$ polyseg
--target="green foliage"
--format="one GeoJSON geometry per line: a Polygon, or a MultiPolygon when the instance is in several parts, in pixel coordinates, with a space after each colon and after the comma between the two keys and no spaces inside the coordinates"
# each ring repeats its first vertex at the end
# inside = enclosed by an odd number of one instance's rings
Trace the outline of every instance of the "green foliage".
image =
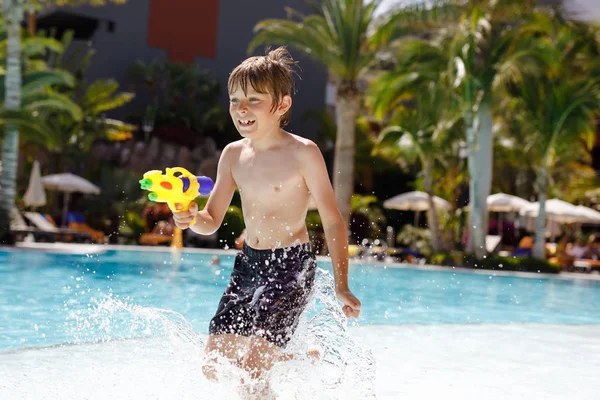
{"type": "Polygon", "coordinates": [[[307,214],[306,219],[306,225],[309,232],[321,232],[323,231],[323,227],[322,222],[320,216],[318,212],[313,210],[309,210],[307,214]]]}
{"type": "MultiPolygon", "coordinates": [[[[63,53],[64,47],[62,43],[52,38],[34,38],[25,36],[22,43],[21,109],[9,111],[3,108],[0,109],[0,139],[4,132],[4,127],[9,124],[17,126],[21,134],[22,141],[36,141],[50,146],[54,143],[53,130],[46,117],[46,113],[52,110],[63,112],[79,122],[82,118],[81,108],[74,102],[62,94],[63,91],[72,89],[76,83],[72,74],[66,71],[47,64],[44,57],[50,52],[59,55],[63,53]]],[[[6,65],[6,53],[7,39],[4,21],[0,18],[0,65],[6,65]]],[[[5,94],[6,68],[0,67],[0,101],[4,104],[5,94]]]]}
{"type": "Polygon", "coordinates": [[[322,253],[326,246],[326,240],[320,216],[318,212],[313,210],[309,210],[307,214],[306,220],[306,224],[310,240],[313,250],[317,254],[322,254],[322,253]]]}
{"type": "Polygon", "coordinates": [[[427,262],[434,265],[445,266],[504,271],[512,271],[542,273],[559,273],[561,268],[546,261],[537,259],[532,257],[504,257],[493,254],[479,260],[472,254],[463,256],[458,253],[436,253],[427,258],[427,262]]]}
{"type": "Polygon", "coordinates": [[[269,19],[260,21],[254,28],[256,35],[251,41],[248,49],[250,53],[260,46],[270,44],[279,44],[290,45],[322,63],[343,82],[347,82],[348,89],[356,90],[355,84],[358,77],[374,59],[375,51],[367,46],[368,36],[368,29],[373,27],[374,12],[378,2],[363,2],[363,0],[325,0],[315,10],[315,14],[305,16],[296,11],[288,9],[289,19],[269,19]]]}
{"type": "Polygon", "coordinates": [[[53,6],[71,6],[73,7],[85,5],[96,6],[103,6],[108,3],[119,4],[125,4],[128,0],[31,0],[27,3],[34,7],[38,10],[48,7],[53,6]]]}
{"type": "Polygon", "coordinates": [[[118,234],[124,236],[135,243],[145,228],[145,222],[142,216],[143,210],[148,201],[145,195],[139,187],[139,176],[133,171],[117,168],[109,164],[103,163],[96,166],[89,165],[85,176],[99,186],[103,190],[100,196],[90,196],[85,198],[86,213],[89,217],[89,222],[98,227],[102,226],[104,230],[112,235],[118,234]]]}
{"type": "MultiPolygon", "coordinates": [[[[364,217],[368,226],[365,236],[372,239],[378,238],[382,238],[385,226],[386,226],[386,218],[382,210],[379,206],[377,197],[373,195],[366,195],[354,194],[351,199],[351,221],[355,220],[358,216],[364,217]]],[[[356,229],[353,222],[351,222],[351,231],[356,229]]],[[[364,238],[357,238],[359,241],[364,238]]]]}
{"type": "Polygon", "coordinates": [[[548,273],[560,273],[560,267],[551,264],[544,260],[540,260],[532,257],[526,257],[522,258],[516,257],[503,257],[495,255],[490,255],[482,260],[477,260],[473,255],[465,256],[464,264],[465,266],[477,269],[506,270],[511,271],[533,272],[548,273]]]}
{"type": "Polygon", "coordinates": [[[235,248],[235,241],[240,235],[244,229],[245,225],[241,208],[232,205],[228,209],[226,213],[222,224],[217,233],[220,247],[228,246],[230,248],[235,248]]]}
{"type": "Polygon", "coordinates": [[[431,233],[429,229],[418,228],[411,225],[406,225],[397,233],[396,242],[401,246],[406,247],[426,255],[432,253],[431,240],[431,233]]]}
{"type": "Polygon", "coordinates": [[[146,223],[141,213],[137,210],[128,210],[126,211],[118,228],[118,233],[120,237],[126,238],[127,242],[132,244],[136,244],[141,235],[145,232],[145,227],[146,223]]]}
{"type": "MultiPolygon", "coordinates": [[[[49,64],[55,68],[69,69],[76,78],[73,85],[60,91],[63,98],[79,105],[80,113],[78,117],[68,110],[57,108],[44,111],[41,116],[47,121],[47,125],[52,129],[52,136],[45,144],[50,150],[59,153],[74,153],[87,152],[94,141],[99,139],[120,140],[130,138],[135,127],[118,120],[106,118],[105,113],[120,107],[130,102],[134,98],[134,93],[119,92],[119,84],[114,79],[102,79],[89,83],[84,77],[87,69],[90,65],[96,51],[87,43],[73,45],[73,31],[67,31],[61,39],[62,45],[70,50],[68,58],[62,53],[50,53],[47,57],[49,64]]],[[[39,35],[47,35],[44,31],[39,35]]],[[[55,34],[51,31],[49,35],[55,34]]]]}
{"type": "Polygon", "coordinates": [[[133,117],[140,120],[151,121],[155,127],[166,126],[184,126],[202,136],[209,135],[219,142],[223,133],[230,128],[230,119],[227,113],[219,103],[219,99],[221,95],[221,86],[214,78],[209,70],[202,70],[199,66],[173,62],[166,62],[155,60],[149,63],[139,60],[128,69],[128,77],[132,88],[138,93],[143,93],[149,97],[149,102],[133,117]]]}

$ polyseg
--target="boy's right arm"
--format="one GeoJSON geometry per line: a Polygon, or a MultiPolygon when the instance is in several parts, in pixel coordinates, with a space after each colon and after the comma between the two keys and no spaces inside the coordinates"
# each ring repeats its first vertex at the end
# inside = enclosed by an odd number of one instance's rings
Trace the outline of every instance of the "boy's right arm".
{"type": "Polygon", "coordinates": [[[231,171],[232,149],[230,144],[224,148],[219,161],[215,185],[209,197],[206,207],[199,212],[196,203],[192,203],[188,212],[173,212],[175,224],[180,228],[185,229],[189,228],[198,234],[209,235],[215,232],[220,226],[234,194],[235,184],[231,171]],[[196,223],[192,225],[189,224],[196,217],[196,223]]]}

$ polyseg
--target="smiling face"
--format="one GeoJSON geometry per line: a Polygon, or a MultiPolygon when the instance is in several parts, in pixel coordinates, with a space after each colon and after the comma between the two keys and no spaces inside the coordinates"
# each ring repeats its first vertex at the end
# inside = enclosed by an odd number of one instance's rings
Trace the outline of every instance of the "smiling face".
{"type": "Polygon", "coordinates": [[[230,100],[230,105],[229,109],[231,117],[239,133],[245,138],[256,139],[279,130],[281,117],[288,110],[291,103],[291,96],[284,96],[281,103],[275,107],[273,105],[274,100],[269,93],[261,93],[255,90],[252,85],[248,85],[245,93],[240,84],[236,85],[229,94],[230,100]]]}

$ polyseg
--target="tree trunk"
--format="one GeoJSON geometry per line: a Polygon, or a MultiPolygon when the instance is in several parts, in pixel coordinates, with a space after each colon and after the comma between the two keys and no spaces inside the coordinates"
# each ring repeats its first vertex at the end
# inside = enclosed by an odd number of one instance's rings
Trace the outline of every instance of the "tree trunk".
{"type": "Polygon", "coordinates": [[[358,93],[351,92],[349,95],[343,92],[338,92],[336,107],[336,124],[337,128],[333,174],[333,185],[338,205],[345,225],[348,230],[351,211],[351,198],[354,191],[354,161],[356,120],[359,110],[359,98],[358,93]]]}
{"type": "Polygon", "coordinates": [[[427,215],[429,228],[431,235],[431,242],[433,253],[439,253],[444,250],[442,244],[443,243],[440,230],[438,216],[434,201],[432,167],[427,162],[424,169],[425,176],[424,177],[424,188],[428,196],[429,209],[427,215]]]}
{"type": "Polygon", "coordinates": [[[35,10],[31,9],[28,13],[27,27],[29,35],[33,37],[36,35],[37,28],[36,19],[36,14],[35,10]]]}
{"type": "Polygon", "coordinates": [[[493,164],[493,120],[492,109],[489,102],[483,102],[477,112],[478,129],[477,134],[476,169],[478,188],[479,205],[481,228],[477,229],[476,234],[481,236],[478,240],[485,245],[485,239],[487,235],[489,223],[489,215],[487,205],[487,198],[490,194],[492,182],[493,164]]]}
{"type": "MultiPolygon", "coordinates": [[[[5,83],[5,110],[18,110],[21,105],[21,28],[20,24],[23,14],[22,0],[4,0],[3,14],[7,28],[7,59],[5,83]]],[[[0,174],[0,240],[10,240],[10,212],[14,205],[16,194],[16,179],[18,159],[19,134],[16,126],[7,124],[5,137],[3,141],[1,154],[2,166],[0,174]]]]}
{"type": "Polygon", "coordinates": [[[484,243],[483,240],[484,236],[480,234],[482,225],[481,216],[481,208],[479,192],[479,177],[477,173],[477,128],[473,120],[473,115],[470,110],[466,116],[467,141],[468,147],[468,168],[470,177],[469,190],[469,234],[467,248],[467,252],[474,253],[478,258],[482,258],[485,253],[484,243]]]}
{"type": "Polygon", "coordinates": [[[545,259],[545,236],[546,218],[545,205],[546,197],[547,175],[546,167],[539,167],[537,180],[538,188],[538,197],[539,207],[538,216],[536,222],[536,228],[534,250],[534,256],[539,259],[545,259]]]}

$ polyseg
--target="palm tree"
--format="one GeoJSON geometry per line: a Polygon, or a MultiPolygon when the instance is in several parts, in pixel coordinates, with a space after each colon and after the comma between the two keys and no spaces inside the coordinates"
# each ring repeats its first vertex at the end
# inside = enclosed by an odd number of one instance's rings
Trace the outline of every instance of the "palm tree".
{"type": "Polygon", "coordinates": [[[58,92],[51,90],[49,86],[68,86],[73,84],[73,77],[67,72],[48,69],[39,56],[49,49],[59,53],[63,50],[61,44],[55,40],[46,38],[27,38],[21,43],[20,36],[20,15],[17,3],[16,12],[8,6],[12,3],[5,2],[4,15],[9,18],[0,21],[0,36],[1,48],[7,51],[0,53],[0,60],[5,61],[8,68],[0,75],[0,99],[4,105],[0,112],[0,124],[6,130],[2,130],[2,170],[0,178],[0,240],[4,239],[8,229],[10,211],[14,203],[16,187],[16,178],[19,138],[18,130],[20,129],[32,137],[47,137],[49,131],[43,120],[37,116],[39,110],[48,108],[59,109],[72,114],[76,118],[81,118],[80,108],[58,92]],[[26,70],[25,74],[20,73],[22,68],[26,70]]]}
{"type": "Polygon", "coordinates": [[[421,17],[424,6],[406,7],[391,12],[380,20],[374,14],[382,0],[365,1],[361,0],[323,0],[320,5],[314,7],[315,14],[305,15],[291,9],[287,9],[290,19],[270,19],[259,22],[255,27],[256,35],[249,44],[249,53],[264,44],[281,44],[288,45],[302,52],[326,66],[336,85],[336,124],[337,128],[333,174],[333,183],[337,200],[344,221],[347,227],[351,210],[350,202],[354,189],[355,123],[361,107],[361,94],[359,82],[368,68],[376,59],[377,52],[399,36],[427,28],[426,19],[421,17]]]}
{"type": "Polygon", "coordinates": [[[338,203],[345,225],[349,223],[351,197],[354,191],[354,170],[355,130],[356,119],[359,113],[361,96],[358,84],[359,79],[373,59],[375,52],[367,47],[369,38],[368,30],[373,27],[375,9],[379,4],[379,0],[366,3],[362,0],[324,0],[315,14],[306,16],[292,10],[288,11],[295,20],[270,19],[259,22],[255,28],[256,35],[249,45],[249,52],[254,51],[259,45],[272,43],[287,44],[305,53],[324,64],[335,78],[337,86],[336,101],[336,121],[337,129],[333,175],[333,183],[338,203]]]}
{"type": "MultiPolygon", "coordinates": [[[[17,111],[21,105],[21,45],[20,41],[21,29],[20,24],[23,12],[23,0],[4,0],[3,5],[3,16],[6,23],[8,40],[7,45],[5,96],[6,100],[4,107],[9,112],[17,111]]],[[[19,140],[17,126],[9,123],[6,127],[6,133],[2,143],[2,170],[0,176],[0,189],[2,193],[0,201],[0,242],[4,242],[5,236],[9,229],[10,213],[13,205],[16,192],[16,180],[18,152],[18,144],[19,140]]]]}
{"type": "Polygon", "coordinates": [[[534,255],[539,258],[543,258],[545,254],[545,201],[547,196],[549,169],[577,144],[583,137],[593,134],[595,127],[595,117],[600,111],[600,69],[594,53],[589,51],[590,36],[583,34],[577,25],[540,13],[520,31],[520,37],[528,37],[535,33],[537,45],[544,51],[546,63],[543,73],[527,77],[520,84],[511,86],[510,91],[527,117],[524,122],[532,133],[530,147],[534,156],[537,175],[537,183],[538,201],[540,205],[536,228],[536,236],[534,255]]]}
{"type": "Polygon", "coordinates": [[[381,118],[388,117],[390,126],[383,130],[380,136],[377,151],[400,162],[419,160],[423,170],[423,186],[429,197],[428,225],[431,231],[432,248],[434,252],[441,252],[444,247],[438,219],[438,213],[434,205],[434,187],[433,183],[434,169],[441,147],[450,145],[455,138],[448,134],[461,117],[456,118],[456,113],[452,113],[453,94],[448,84],[448,69],[449,61],[443,44],[435,43],[420,39],[408,39],[402,41],[398,49],[398,65],[394,70],[383,73],[373,81],[369,93],[368,101],[377,117],[381,118]]]}
{"type": "MultiPolygon", "coordinates": [[[[6,22],[7,50],[6,56],[5,101],[4,109],[9,112],[15,112],[21,108],[21,69],[21,22],[23,18],[25,0],[6,0],[2,2],[3,8],[3,17],[6,22]]],[[[16,192],[16,178],[18,157],[19,139],[18,125],[11,122],[6,125],[6,133],[3,140],[1,153],[2,165],[2,170],[0,174],[0,189],[1,193],[0,200],[0,243],[4,240],[9,231],[9,215],[14,203],[16,192]]],[[[85,4],[100,5],[106,2],[102,0],[91,0],[87,1],[81,0],[59,0],[55,2],[43,2],[44,7],[54,3],[61,5],[71,4],[76,5],[85,4]]],[[[31,1],[30,5],[40,7],[42,1],[31,1]]],[[[113,0],[117,3],[123,3],[123,0],[113,0]]]]}
{"type": "Polygon", "coordinates": [[[532,50],[515,51],[512,45],[515,35],[515,25],[533,10],[534,2],[530,1],[501,0],[497,1],[485,0],[475,0],[469,2],[464,8],[458,24],[448,32],[454,39],[450,46],[456,69],[456,84],[462,99],[462,107],[466,128],[466,138],[469,151],[468,158],[468,166],[470,178],[469,250],[481,258],[485,252],[484,238],[487,232],[487,212],[486,199],[491,189],[493,158],[493,124],[494,110],[497,104],[499,90],[505,82],[516,79],[520,75],[531,55],[532,50]]]}

